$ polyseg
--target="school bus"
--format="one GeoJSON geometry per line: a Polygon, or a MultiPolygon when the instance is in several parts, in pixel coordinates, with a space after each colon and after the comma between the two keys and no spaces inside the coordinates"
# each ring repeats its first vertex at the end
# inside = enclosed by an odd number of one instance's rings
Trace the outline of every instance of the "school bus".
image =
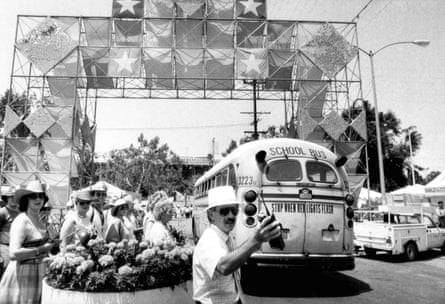
{"type": "Polygon", "coordinates": [[[346,173],[343,166],[347,158],[340,158],[330,150],[317,144],[297,139],[283,138],[275,138],[255,141],[243,144],[229,154],[198,179],[195,184],[195,200],[193,205],[192,226],[194,236],[197,240],[209,224],[205,209],[208,204],[208,190],[214,187],[228,185],[235,189],[237,198],[241,203],[236,225],[231,233],[235,247],[245,242],[254,231],[266,209],[275,215],[282,226],[282,237],[284,241],[284,248],[278,249],[265,242],[249,259],[247,265],[251,267],[308,267],[323,270],[350,270],[354,268],[353,248],[354,198],[350,192],[346,173]]]}

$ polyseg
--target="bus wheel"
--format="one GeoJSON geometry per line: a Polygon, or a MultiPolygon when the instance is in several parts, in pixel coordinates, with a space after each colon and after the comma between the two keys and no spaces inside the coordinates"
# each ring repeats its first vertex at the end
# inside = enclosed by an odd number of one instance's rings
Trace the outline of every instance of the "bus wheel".
{"type": "Polygon", "coordinates": [[[405,252],[406,258],[410,261],[412,261],[416,259],[418,254],[418,250],[416,244],[412,242],[408,242],[405,246],[405,252]]]}
{"type": "Polygon", "coordinates": [[[444,256],[445,255],[445,240],[441,248],[441,252],[444,256]]]}
{"type": "Polygon", "coordinates": [[[376,249],[370,248],[368,247],[364,247],[365,254],[368,256],[372,257],[376,255],[376,249]]]}
{"type": "Polygon", "coordinates": [[[257,266],[253,265],[243,265],[240,270],[241,274],[241,287],[244,293],[249,294],[255,294],[256,288],[258,281],[257,274],[258,276],[257,266]]]}

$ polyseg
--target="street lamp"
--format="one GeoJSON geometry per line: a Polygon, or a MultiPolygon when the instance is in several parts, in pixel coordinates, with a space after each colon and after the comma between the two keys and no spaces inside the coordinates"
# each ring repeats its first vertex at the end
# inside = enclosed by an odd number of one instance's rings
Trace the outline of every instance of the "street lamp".
{"type": "Polygon", "coordinates": [[[371,50],[367,52],[360,48],[357,48],[364,53],[369,56],[370,60],[372,81],[373,93],[375,111],[376,129],[377,150],[378,156],[378,161],[379,177],[381,192],[383,203],[386,203],[386,194],[384,174],[383,159],[380,125],[377,97],[374,67],[374,56],[382,50],[391,46],[402,44],[411,44],[424,47],[429,45],[431,41],[425,40],[414,40],[412,41],[404,41],[396,42],[385,45],[377,50],[375,52],[371,50]]]}

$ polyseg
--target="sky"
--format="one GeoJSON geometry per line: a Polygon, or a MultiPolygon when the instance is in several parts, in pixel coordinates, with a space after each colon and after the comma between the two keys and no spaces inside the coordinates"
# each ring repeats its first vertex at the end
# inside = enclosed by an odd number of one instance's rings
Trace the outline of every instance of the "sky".
{"type": "MultiPolygon", "coordinates": [[[[411,45],[399,45],[390,47],[377,54],[374,58],[378,107],[380,111],[393,111],[400,120],[403,129],[414,125],[424,138],[421,148],[414,157],[415,164],[432,170],[445,171],[445,136],[441,131],[445,126],[445,67],[444,63],[445,35],[445,0],[373,0],[357,19],[359,48],[375,51],[389,43],[421,39],[432,41],[428,48],[411,45]]],[[[167,143],[171,150],[182,156],[203,156],[214,151],[218,153],[224,152],[232,139],[239,140],[246,130],[252,131],[252,116],[239,113],[252,111],[252,102],[230,100],[226,101],[204,100],[188,101],[146,100],[102,100],[98,101],[96,152],[103,153],[115,148],[123,148],[135,143],[142,132],[147,140],[159,135],[161,143],[167,143]]],[[[17,15],[92,16],[111,16],[112,0],[16,0],[12,1],[0,1],[0,32],[4,44],[0,51],[0,92],[4,92],[9,86],[17,15]]],[[[328,21],[351,21],[370,0],[268,0],[268,19],[328,21]]],[[[260,117],[259,130],[266,129],[269,125],[284,125],[284,107],[282,102],[258,102],[258,111],[271,113],[260,117]]],[[[367,57],[362,55],[360,64],[364,98],[373,103],[370,65],[367,57]]]]}

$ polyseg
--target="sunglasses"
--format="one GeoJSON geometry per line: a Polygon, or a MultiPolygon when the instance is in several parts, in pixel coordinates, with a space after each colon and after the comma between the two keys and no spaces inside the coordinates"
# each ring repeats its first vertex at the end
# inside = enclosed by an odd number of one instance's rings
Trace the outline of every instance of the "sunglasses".
{"type": "Polygon", "coordinates": [[[92,195],[96,197],[106,197],[106,193],[102,192],[93,192],[92,195]]]}
{"type": "Polygon", "coordinates": [[[129,208],[129,206],[127,205],[123,205],[118,208],[121,210],[128,210],[129,208]]]}
{"type": "Polygon", "coordinates": [[[239,210],[238,206],[236,207],[223,207],[219,209],[219,214],[222,216],[227,216],[229,213],[230,212],[234,215],[236,216],[238,214],[239,210]]]}
{"type": "Polygon", "coordinates": [[[83,206],[92,204],[91,203],[91,201],[85,201],[77,200],[77,204],[83,206]]]}
{"type": "Polygon", "coordinates": [[[45,199],[45,194],[43,193],[33,193],[29,195],[29,198],[34,200],[39,199],[45,199]]]}

